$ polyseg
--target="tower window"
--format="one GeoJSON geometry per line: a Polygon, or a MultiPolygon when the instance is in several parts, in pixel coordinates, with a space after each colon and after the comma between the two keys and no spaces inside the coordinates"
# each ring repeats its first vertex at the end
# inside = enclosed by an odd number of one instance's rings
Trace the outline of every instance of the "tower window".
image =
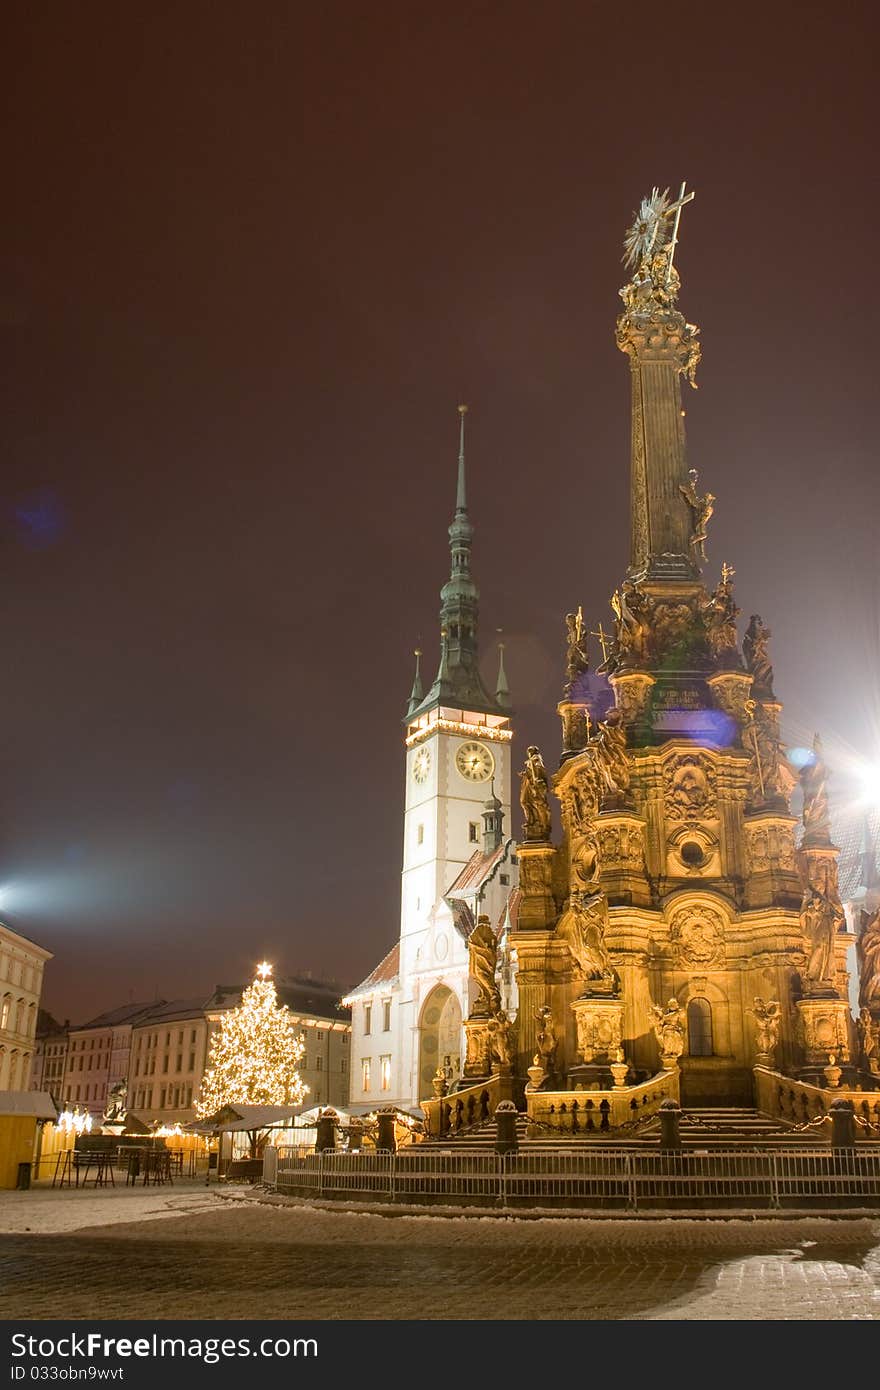
{"type": "Polygon", "coordinates": [[[706,998],[693,998],[687,1007],[688,1045],[689,1055],[696,1057],[713,1055],[712,1017],[711,1006],[706,998]]]}
{"type": "Polygon", "coordinates": [[[469,843],[477,843],[479,838],[479,822],[470,822],[468,827],[469,835],[469,843]]]}
{"type": "Polygon", "coordinates": [[[418,845],[422,845],[424,842],[424,825],[420,822],[417,826],[416,839],[418,845]]]}
{"type": "Polygon", "coordinates": [[[510,879],[508,874],[499,874],[500,884],[503,886],[509,886],[510,879]]]}

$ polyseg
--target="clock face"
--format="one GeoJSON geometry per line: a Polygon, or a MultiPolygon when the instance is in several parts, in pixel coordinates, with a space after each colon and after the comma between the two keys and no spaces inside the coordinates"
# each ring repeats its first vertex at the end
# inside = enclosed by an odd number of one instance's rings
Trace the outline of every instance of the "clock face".
{"type": "Polygon", "coordinates": [[[423,747],[416,753],[413,763],[412,769],[414,780],[420,784],[425,782],[429,774],[431,763],[431,755],[430,751],[427,747],[423,747]]]}
{"type": "Polygon", "coordinates": [[[495,765],[492,753],[485,745],[474,742],[468,742],[460,746],[456,754],[456,765],[460,773],[466,780],[474,782],[485,782],[493,775],[495,765]]]}

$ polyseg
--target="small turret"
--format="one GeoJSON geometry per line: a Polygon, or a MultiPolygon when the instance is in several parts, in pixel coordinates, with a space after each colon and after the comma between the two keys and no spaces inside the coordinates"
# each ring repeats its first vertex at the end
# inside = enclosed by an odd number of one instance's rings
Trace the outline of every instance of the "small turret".
{"type": "Polygon", "coordinates": [[[484,804],[482,816],[484,822],[483,841],[484,854],[489,855],[499,848],[503,840],[503,809],[502,804],[495,794],[494,781],[492,777],[490,796],[484,804]]]}

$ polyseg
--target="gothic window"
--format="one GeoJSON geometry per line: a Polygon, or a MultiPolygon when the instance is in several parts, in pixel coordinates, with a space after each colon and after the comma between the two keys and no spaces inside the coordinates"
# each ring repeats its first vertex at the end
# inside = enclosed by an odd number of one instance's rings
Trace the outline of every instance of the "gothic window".
{"type": "Polygon", "coordinates": [[[694,1057],[713,1056],[712,1014],[709,1001],[703,998],[693,998],[687,1006],[688,1043],[689,1054],[694,1057]]]}
{"type": "Polygon", "coordinates": [[[479,838],[479,826],[478,822],[470,822],[468,830],[469,832],[469,843],[477,843],[479,838]]]}

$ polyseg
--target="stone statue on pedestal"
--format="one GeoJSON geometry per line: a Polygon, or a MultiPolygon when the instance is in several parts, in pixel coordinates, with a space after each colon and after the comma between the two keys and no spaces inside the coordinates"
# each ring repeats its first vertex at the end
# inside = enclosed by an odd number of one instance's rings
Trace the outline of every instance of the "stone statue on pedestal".
{"type": "Polygon", "coordinates": [[[651,1012],[655,1035],[659,1044],[663,1062],[668,1066],[680,1057],[684,1049],[685,1038],[684,1013],[676,998],[671,998],[665,1007],[651,1004],[651,1012]]]}
{"type": "Polygon", "coordinates": [[[533,745],[528,747],[526,761],[520,776],[520,802],[524,818],[523,834],[525,840],[544,841],[549,839],[551,828],[551,816],[548,791],[548,777],[539,749],[533,745]]]}
{"type": "Polygon", "coordinates": [[[708,645],[713,656],[720,660],[730,653],[735,653],[737,648],[737,627],[736,623],[740,610],[734,601],[732,583],[735,572],[732,566],[724,563],[719,583],[707,602],[701,607],[708,645]]]}
{"type": "Polygon", "coordinates": [[[706,562],[707,558],[705,544],[707,537],[708,524],[714,512],[715,495],[707,492],[703,497],[698,492],[698,473],[696,469],[689,469],[689,484],[679,484],[679,490],[691,512],[691,531],[690,546],[700,561],[706,562]]]}
{"type": "Polygon", "coordinates": [[[860,933],[856,942],[856,951],[859,974],[859,1001],[862,1008],[873,1009],[880,1007],[880,907],[871,914],[862,910],[860,914],[860,933]]]}
{"type": "Polygon", "coordinates": [[[604,941],[604,934],[607,917],[607,902],[603,894],[586,895],[576,890],[570,893],[569,906],[557,925],[556,933],[568,946],[578,971],[585,981],[597,979],[614,979],[614,973],[604,941]]]}
{"type": "Polygon", "coordinates": [[[781,1020],[781,1007],[778,1000],[765,1001],[762,997],[755,997],[752,1009],[748,1010],[755,1022],[755,1042],[757,1054],[770,1059],[776,1048],[781,1020]]]}
{"type": "Polygon", "coordinates": [[[480,914],[476,926],[468,939],[469,973],[476,982],[480,991],[473,1007],[472,1013],[494,1015],[500,1007],[500,996],[496,981],[498,950],[497,941],[488,916],[480,914]]]}
{"type": "Polygon", "coordinates": [[[816,885],[810,884],[804,893],[800,911],[800,922],[807,955],[806,976],[810,983],[816,986],[829,986],[833,983],[834,971],[834,938],[845,921],[845,915],[841,905],[821,891],[816,885]]]}
{"type": "Polygon", "coordinates": [[[768,643],[772,633],[764,625],[760,615],[755,614],[750,617],[749,625],[743,640],[743,654],[747,669],[753,676],[753,689],[767,695],[772,692],[773,680],[773,670],[768,653],[768,643]]]}
{"type": "Polygon", "coordinates": [[[804,840],[830,842],[830,817],[827,788],[827,770],[824,762],[821,738],[817,733],[813,740],[813,757],[801,770],[800,776],[803,792],[803,812],[804,840]]]}
{"type": "Polygon", "coordinates": [[[586,632],[583,620],[582,608],[580,606],[576,613],[566,614],[567,644],[566,671],[567,679],[566,689],[570,691],[578,678],[589,670],[589,658],[586,646],[586,632]]]}

